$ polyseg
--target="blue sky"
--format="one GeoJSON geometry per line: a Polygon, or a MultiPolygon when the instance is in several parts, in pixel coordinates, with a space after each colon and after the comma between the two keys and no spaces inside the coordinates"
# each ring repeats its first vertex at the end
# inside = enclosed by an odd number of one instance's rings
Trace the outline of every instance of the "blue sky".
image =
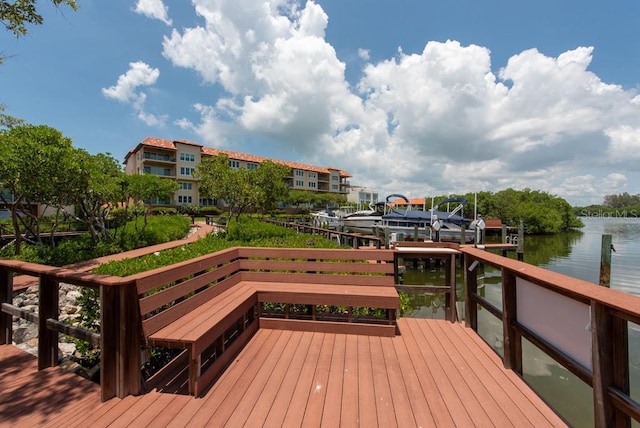
{"type": "Polygon", "coordinates": [[[411,197],[524,187],[556,193],[578,206],[601,202],[603,195],[623,192],[640,193],[640,45],[640,2],[616,0],[609,2],[548,1],[518,2],[461,0],[456,2],[356,0],[319,0],[315,2],[214,0],[153,0],[94,2],[79,0],[79,11],[58,10],[40,1],[46,24],[31,28],[28,37],[16,39],[8,32],[0,32],[0,53],[9,57],[0,68],[0,100],[11,114],[32,123],[53,126],[91,153],[109,152],[119,159],[144,138],[188,139],[209,146],[286,160],[341,168],[352,174],[351,184],[365,186],[382,194],[403,193],[411,197]]]}

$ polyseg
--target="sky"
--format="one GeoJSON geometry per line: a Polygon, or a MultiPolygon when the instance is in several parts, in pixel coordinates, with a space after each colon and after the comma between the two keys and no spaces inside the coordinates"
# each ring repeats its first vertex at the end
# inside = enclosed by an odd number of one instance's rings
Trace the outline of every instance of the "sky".
{"type": "Polygon", "coordinates": [[[601,202],[605,194],[640,193],[640,4],[635,0],[509,2],[505,1],[323,0],[310,1],[274,0],[140,0],[105,2],[79,0],[80,10],[57,9],[48,2],[38,2],[45,25],[30,27],[28,36],[17,39],[7,31],[0,32],[0,53],[7,58],[0,67],[0,102],[6,106],[5,113],[25,119],[29,123],[54,127],[90,153],[108,152],[120,160],[145,137],[190,140],[207,146],[283,160],[339,168],[351,174],[350,183],[378,192],[381,197],[397,192],[413,198],[459,193],[529,188],[560,196],[578,207],[601,202]]]}

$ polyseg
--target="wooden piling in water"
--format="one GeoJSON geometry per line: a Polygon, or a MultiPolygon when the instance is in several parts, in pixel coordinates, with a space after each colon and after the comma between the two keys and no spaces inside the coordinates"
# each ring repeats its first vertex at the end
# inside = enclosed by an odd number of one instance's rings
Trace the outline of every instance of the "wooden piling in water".
{"type": "Polygon", "coordinates": [[[601,242],[601,258],[600,262],[599,283],[601,286],[610,287],[611,263],[611,255],[613,247],[612,242],[612,235],[608,234],[603,234],[601,242]]]}
{"type": "Polygon", "coordinates": [[[523,261],[524,257],[524,225],[522,220],[521,219],[519,224],[518,231],[518,238],[516,254],[517,252],[517,258],[519,261],[523,261]]]}

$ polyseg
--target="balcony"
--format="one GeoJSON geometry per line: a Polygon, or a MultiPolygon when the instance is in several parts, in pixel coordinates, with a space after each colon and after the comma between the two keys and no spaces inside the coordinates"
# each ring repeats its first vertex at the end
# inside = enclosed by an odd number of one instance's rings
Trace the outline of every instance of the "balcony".
{"type": "Polygon", "coordinates": [[[165,168],[157,167],[145,166],[143,170],[144,174],[151,174],[161,176],[170,177],[174,177],[176,176],[175,171],[171,168],[165,168]]]}
{"type": "Polygon", "coordinates": [[[144,152],[143,155],[143,159],[153,161],[166,162],[173,163],[177,162],[175,156],[167,154],[163,154],[150,152],[144,152]]]}

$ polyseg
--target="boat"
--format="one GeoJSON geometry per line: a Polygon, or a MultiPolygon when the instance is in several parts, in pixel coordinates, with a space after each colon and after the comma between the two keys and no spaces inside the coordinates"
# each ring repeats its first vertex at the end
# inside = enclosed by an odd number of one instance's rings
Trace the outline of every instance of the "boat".
{"type": "Polygon", "coordinates": [[[382,221],[382,216],[385,212],[386,202],[376,202],[378,203],[368,205],[370,209],[360,210],[347,215],[342,218],[342,224],[347,231],[357,233],[372,234],[375,227],[380,225],[382,221]]]}
{"type": "MultiPolygon", "coordinates": [[[[376,211],[373,204],[369,204],[369,209],[361,210],[356,210],[355,206],[328,207],[320,211],[309,214],[312,216],[312,224],[317,227],[330,228],[336,229],[344,226],[344,219],[353,215],[357,217],[367,215],[376,211]]],[[[370,231],[371,227],[367,230],[370,231]]]]}
{"type": "Polygon", "coordinates": [[[380,216],[380,220],[376,227],[395,235],[396,240],[400,240],[402,236],[413,236],[417,233],[419,239],[461,242],[462,226],[465,226],[465,242],[474,242],[475,230],[471,229],[472,222],[460,214],[467,202],[466,198],[458,197],[445,199],[428,211],[418,210],[412,210],[408,199],[401,195],[389,195],[385,204],[392,209],[380,216]],[[390,198],[403,199],[407,205],[407,209],[399,209],[397,203],[390,198]],[[458,204],[452,211],[445,211],[440,208],[453,204],[458,204]]]}
{"type": "Polygon", "coordinates": [[[342,226],[342,219],[344,215],[342,211],[331,208],[327,208],[317,212],[311,213],[313,226],[317,227],[328,228],[337,228],[342,226]]]}

